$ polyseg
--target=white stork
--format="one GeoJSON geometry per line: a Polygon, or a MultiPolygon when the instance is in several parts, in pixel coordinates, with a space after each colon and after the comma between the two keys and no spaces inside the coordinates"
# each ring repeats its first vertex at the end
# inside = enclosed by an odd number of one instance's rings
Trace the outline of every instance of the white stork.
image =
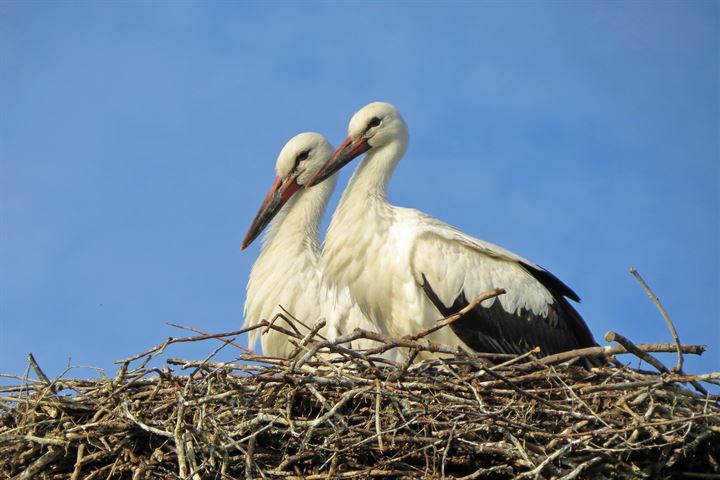
{"type": "Polygon", "coordinates": [[[567,299],[579,301],[577,295],[556,277],[534,263],[498,246],[472,237],[417,210],[393,206],[387,200],[387,185],[393,171],[406,150],[409,139],[406,123],[393,105],[376,101],[364,107],[353,116],[348,127],[349,136],[310,183],[315,186],[361,154],[368,152],[353,175],[332,218],[326,237],[322,260],[325,276],[339,288],[349,288],[351,295],[369,320],[397,336],[407,335],[432,326],[439,319],[464,307],[481,292],[498,287],[508,291],[505,295],[486,301],[447,328],[434,332],[430,338],[436,341],[484,352],[523,353],[537,346],[546,354],[596,345],[591,332],[567,299]]]}
{"type": "MultiPolygon", "coordinates": [[[[241,249],[246,249],[270,222],[269,230],[264,237],[260,255],[252,267],[247,287],[245,307],[245,326],[254,326],[263,319],[270,320],[284,308],[296,318],[311,326],[323,316],[328,324],[320,333],[332,337],[342,330],[346,332],[355,328],[374,329],[351,301],[348,291],[329,288],[323,281],[319,259],[321,250],[318,238],[321,219],[337,182],[336,175],[314,189],[302,189],[332,155],[333,148],[320,133],[306,132],[293,137],[280,152],[276,164],[277,177],[244,238],[241,249]]],[[[295,348],[281,332],[271,329],[261,339],[263,352],[268,355],[286,358],[295,348]]],[[[257,328],[249,333],[249,342],[252,349],[259,333],[257,328]]],[[[369,348],[373,346],[372,342],[360,340],[354,347],[369,348]]],[[[278,326],[291,330],[288,324],[278,321],[278,326]]]]}

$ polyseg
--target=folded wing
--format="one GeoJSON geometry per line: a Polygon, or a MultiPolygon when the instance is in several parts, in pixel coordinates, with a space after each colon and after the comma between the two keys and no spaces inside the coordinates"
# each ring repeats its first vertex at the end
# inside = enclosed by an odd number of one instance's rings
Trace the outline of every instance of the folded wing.
{"type": "Polygon", "coordinates": [[[414,276],[428,298],[444,317],[462,309],[481,292],[495,288],[504,288],[507,294],[485,301],[450,326],[454,332],[466,345],[476,351],[520,354],[538,346],[544,354],[548,354],[596,345],[591,333],[583,320],[567,299],[579,300],[576,294],[555,276],[533,263],[505,249],[467,236],[453,228],[435,221],[431,225],[425,220],[427,227],[415,240],[411,261],[414,276]]]}

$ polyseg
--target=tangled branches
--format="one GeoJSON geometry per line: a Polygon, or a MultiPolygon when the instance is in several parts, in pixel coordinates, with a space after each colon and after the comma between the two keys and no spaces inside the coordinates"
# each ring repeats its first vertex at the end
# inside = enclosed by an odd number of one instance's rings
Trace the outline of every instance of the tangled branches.
{"type": "MultiPolygon", "coordinates": [[[[232,362],[168,359],[162,369],[149,367],[150,361],[174,343],[219,340],[225,344],[242,331],[171,339],[124,362],[115,378],[49,380],[31,357],[30,362],[38,378],[0,391],[0,477],[18,479],[122,479],[355,478],[560,478],[668,478],[679,473],[704,479],[720,474],[720,408],[718,397],[688,389],[682,384],[719,381],[720,373],[687,376],[681,372],[652,372],[609,366],[589,371],[576,365],[579,356],[626,352],[629,345],[608,346],[538,359],[532,352],[518,357],[474,354],[426,341],[421,334],[397,340],[361,330],[332,342],[318,336],[318,327],[300,331],[286,315],[285,322],[264,322],[255,328],[282,330],[298,348],[298,355],[289,360],[244,353],[232,362]],[[393,348],[445,353],[444,357],[401,365],[376,355],[393,348]],[[361,337],[374,339],[379,347],[367,352],[349,349],[348,342],[361,337]]],[[[682,345],[630,345],[644,354],[681,348],[684,353],[702,353],[702,347],[682,345]]]]}

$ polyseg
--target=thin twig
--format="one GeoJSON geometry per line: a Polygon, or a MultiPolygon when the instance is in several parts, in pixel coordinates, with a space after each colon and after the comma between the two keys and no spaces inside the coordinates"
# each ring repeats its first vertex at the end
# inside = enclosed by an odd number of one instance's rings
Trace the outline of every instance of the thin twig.
{"type": "Polygon", "coordinates": [[[636,279],[640,284],[648,296],[653,302],[659,310],[669,329],[677,348],[677,363],[674,371],[680,372],[682,371],[683,363],[683,358],[680,340],[674,325],[659,299],[652,291],[649,286],[642,277],[636,268],[632,267],[628,270],[636,279]]]}
{"type": "Polygon", "coordinates": [[[381,453],[385,451],[384,446],[381,432],[382,432],[380,413],[381,401],[381,394],[382,396],[379,380],[376,385],[375,404],[375,426],[377,435],[378,443],[378,447],[381,453]]]}
{"type": "Polygon", "coordinates": [[[167,325],[180,329],[197,333],[203,336],[215,338],[218,340],[229,344],[248,353],[252,353],[253,351],[244,346],[234,342],[235,341],[227,340],[222,337],[213,336],[212,334],[208,333],[196,328],[184,326],[170,322],[166,322],[167,325]]]}

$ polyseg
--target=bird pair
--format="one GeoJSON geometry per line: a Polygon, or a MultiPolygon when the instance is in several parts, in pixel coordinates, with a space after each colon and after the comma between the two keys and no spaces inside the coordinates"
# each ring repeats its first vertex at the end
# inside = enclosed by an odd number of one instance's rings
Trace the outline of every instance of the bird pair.
{"type": "MultiPolygon", "coordinates": [[[[327,320],[326,335],[333,336],[359,327],[396,336],[409,335],[433,326],[438,319],[462,309],[480,293],[497,287],[507,290],[505,294],[474,307],[459,320],[429,336],[435,342],[477,351],[520,354],[539,346],[543,355],[596,345],[589,328],[567,299],[579,301],[578,296],[552,273],[506,249],[472,237],[417,210],[392,206],[387,200],[387,186],[393,171],[405,152],[409,141],[407,125],[395,107],[388,103],[374,102],[362,108],[352,117],[348,129],[349,136],[335,152],[320,133],[303,133],[290,140],[281,151],[276,164],[277,177],[242,243],[243,250],[271,223],[248,281],[245,309],[246,325],[251,326],[280,312],[280,304],[297,318],[313,321],[322,317],[327,320]],[[336,171],[366,152],[350,181],[331,220],[322,248],[319,241],[320,222],[337,180],[336,171]]],[[[293,349],[282,333],[271,331],[261,337],[264,353],[275,356],[287,356],[293,349]]],[[[250,334],[251,345],[255,342],[257,329],[250,334]]]]}

